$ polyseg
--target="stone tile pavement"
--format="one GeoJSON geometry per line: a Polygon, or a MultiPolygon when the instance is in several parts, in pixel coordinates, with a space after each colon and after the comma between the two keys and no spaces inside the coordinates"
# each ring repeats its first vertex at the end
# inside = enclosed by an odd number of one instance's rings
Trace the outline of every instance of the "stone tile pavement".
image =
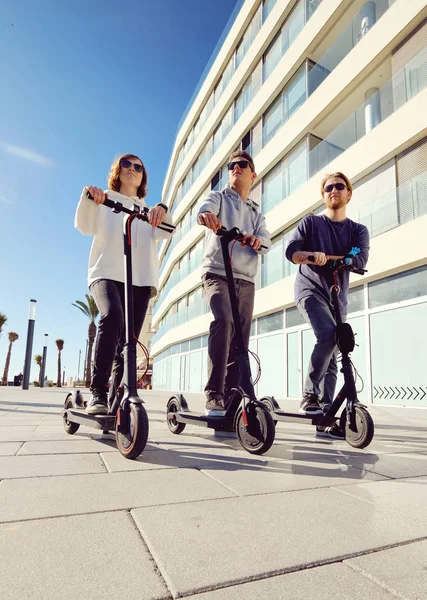
{"type": "MultiPolygon", "coordinates": [[[[278,423],[274,447],[264,456],[252,456],[243,451],[235,437],[216,437],[211,430],[188,426],[179,437],[170,433],[165,422],[166,392],[143,392],[150,421],[149,444],[137,461],[127,461],[117,451],[113,437],[82,427],[73,437],[64,433],[60,413],[67,390],[0,388],[0,599],[93,599],[121,596],[149,600],[185,597],[191,600],[270,599],[277,600],[393,599],[427,600],[427,411],[422,409],[370,407],[377,431],[370,447],[358,451],[344,442],[315,439],[312,426],[278,423]]],[[[190,408],[202,409],[202,395],[188,394],[190,408]]]]}

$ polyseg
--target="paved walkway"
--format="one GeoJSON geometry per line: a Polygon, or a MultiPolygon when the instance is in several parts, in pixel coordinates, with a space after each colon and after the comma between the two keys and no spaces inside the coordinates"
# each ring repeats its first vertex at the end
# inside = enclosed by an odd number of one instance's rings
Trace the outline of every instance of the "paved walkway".
{"type": "MultiPolygon", "coordinates": [[[[66,390],[0,388],[0,599],[7,600],[132,598],[147,600],[185,597],[191,600],[282,600],[351,600],[427,599],[427,410],[372,408],[377,433],[369,449],[357,451],[343,442],[315,439],[311,426],[278,424],[275,445],[263,457],[253,457],[241,450],[236,438],[217,437],[204,428],[187,427],[179,437],[169,433],[165,423],[166,393],[144,392],[150,420],[150,438],[144,454],[136,461],[125,460],[116,449],[113,435],[99,435],[83,427],[72,437],[63,431],[60,413],[66,390]]],[[[197,409],[202,405],[201,395],[188,395],[190,407],[197,409]]]]}

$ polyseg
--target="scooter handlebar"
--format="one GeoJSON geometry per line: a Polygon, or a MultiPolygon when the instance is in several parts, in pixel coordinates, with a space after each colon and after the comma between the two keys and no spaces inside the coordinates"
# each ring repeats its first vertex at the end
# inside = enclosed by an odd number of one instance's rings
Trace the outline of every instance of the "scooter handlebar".
{"type": "MultiPolygon", "coordinates": [[[[139,218],[148,223],[149,207],[141,207],[137,205],[133,205],[132,209],[129,209],[122,204],[122,203],[118,201],[114,201],[106,197],[102,204],[107,207],[112,209],[116,213],[124,212],[130,215],[137,214],[139,218]]],[[[170,232],[174,230],[175,226],[171,224],[161,223],[157,228],[170,232]]],[[[89,191],[86,191],[86,195],[89,200],[94,200],[93,196],[91,195],[89,191]]]]}
{"type": "MultiPolygon", "coordinates": [[[[368,270],[357,268],[350,264],[346,264],[345,259],[346,257],[341,258],[337,258],[328,256],[328,260],[324,266],[337,270],[346,269],[350,271],[360,275],[364,275],[368,270]]],[[[316,261],[314,255],[309,255],[307,258],[308,261],[312,262],[316,261]]]]}
{"type": "MultiPolygon", "coordinates": [[[[233,229],[228,230],[224,227],[221,227],[216,233],[216,235],[221,236],[225,236],[229,237],[230,241],[233,240],[239,241],[243,239],[247,234],[243,231],[236,227],[231,228],[233,229]]],[[[267,246],[261,244],[260,248],[263,249],[267,249],[267,246]]]]}

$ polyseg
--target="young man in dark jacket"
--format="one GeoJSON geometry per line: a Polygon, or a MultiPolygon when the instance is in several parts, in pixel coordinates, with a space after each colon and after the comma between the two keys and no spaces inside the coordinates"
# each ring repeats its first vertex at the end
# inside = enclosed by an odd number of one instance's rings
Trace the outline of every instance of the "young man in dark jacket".
{"type": "Polygon", "coordinates": [[[221,191],[211,191],[203,201],[198,212],[198,222],[207,228],[202,268],[203,287],[214,318],[210,326],[208,345],[208,380],[205,387],[207,399],[206,408],[207,412],[223,411],[232,388],[237,386],[239,381],[239,371],[235,362],[236,346],[231,308],[219,237],[215,234],[221,226],[230,229],[235,226],[247,234],[241,244],[236,244],[233,249],[232,258],[232,267],[245,345],[249,344],[250,330],[253,313],[255,289],[254,280],[258,267],[258,255],[267,253],[271,245],[270,235],[266,228],[264,216],[260,213],[258,204],[249,198],[250,188],[256,176],[253,158],[244,151],[234,151],[230,157],[228,165],[229,179],[228,186],[221,191]]]}
{"type": "MultiPolygon", "coordinates": [[[[333,307],[330,300],[330,289],[332,285],[332,271],[324,266],[329,256],[343,257],[352,254],[351,262],[358,268],[364,268],[368,260],[369,248],[369,234],[366,227],[353,221],[346,217],[346,209],[352,195],[352,187],[348,178],[341,171],[325,176],[321,183],[321,193],[326,206],[326,212],[320,216],[308,215],[302,219],[292,237],[286,251],[287,259],[300,265],[295,279],[295,299],[299,312],[310,325],[316,337],[316,343],[309,362],[300,411],[306,414],[322,414],[324,408],[333,402],[337,377],[337,349],[335,337],[336,324],[333,307]],[[310,255],[314,256],[314,263],[307,260],[310,255]]],[[[344,321],[347,313],[347,301],[349,286],[349,271],[345,270],[338,273],[340,292],[338,297],[340,310],[344,321]]],[[[317,427],[317,435],[324,437],[343,438],[338,426],[323,428],[317,427]]]]}

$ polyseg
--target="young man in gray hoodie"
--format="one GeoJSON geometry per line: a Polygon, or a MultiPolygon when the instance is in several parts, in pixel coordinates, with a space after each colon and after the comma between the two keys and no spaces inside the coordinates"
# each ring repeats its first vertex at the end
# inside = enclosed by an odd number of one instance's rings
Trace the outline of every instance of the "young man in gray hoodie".
{"type": "Polygon", "coordinates": [[[267,253],[271,246],[270,235],[266,228],[264,216],[260,213],[258,204],[249,198],[249,192],[256,175],[253,159],[247,152],[238,150],[230,156],[228,165],[229,179],[228,186],[221,191],[211,191],[203,201],[198,212],[198,222],[207,228],[202,268],[203,287],[214,318],[210,326],[208,345],[208,380],[205,387],[205,392],[207,397],[206,410],[216,414],[225,410],[227,401],[232,389],[239,384],[239,370],[235,362],[236,344],[230,301],[219,237],[215,234],[223,225],[227,230],[235,226],[246,233],[244,240],[233,247],[232,258],[232,267],[245,345],[248,346],[254,305],[255,286],[254,280],[258,267],[258,255],[267,253]]]}

